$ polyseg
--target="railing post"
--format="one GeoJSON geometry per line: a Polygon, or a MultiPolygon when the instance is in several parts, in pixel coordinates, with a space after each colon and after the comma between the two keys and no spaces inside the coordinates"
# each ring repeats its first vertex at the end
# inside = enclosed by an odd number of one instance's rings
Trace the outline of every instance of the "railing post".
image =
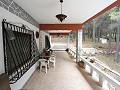
{"type": "Polygon", "coordinates": [[[99,75],[99,85],[102,86],[103,86],[103,79],[101,75],[99,75]]]}
{"type": "Polygon", "coordinates": [[[100,86],[106,88],[107,84],[107,82],[99,73],[99,82],[100,86]]]}
{"type": "Polygon", "coordinates": [[[93,70],[94,69],[90,68],[90,73],[91,77],[93,74],[93,70]]]}
{"type": "Polygon", "coordinates": [[[84,63],[84,69],[86,69],[86,63],[84,63]]]}

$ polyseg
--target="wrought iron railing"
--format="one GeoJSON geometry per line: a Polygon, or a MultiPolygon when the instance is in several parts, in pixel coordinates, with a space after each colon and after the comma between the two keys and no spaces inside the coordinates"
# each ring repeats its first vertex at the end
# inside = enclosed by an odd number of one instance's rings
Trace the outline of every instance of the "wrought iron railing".
{"type": "Polygon", "coordinates": [[[26,29],[9,23],[5,21],[4,19],[2,23],[3,33],[3,38],[4,54],[5,72],[9,75],[10,83],[12,84],[18,81],[25,73],[26,72],[34,65],[39,58],[39,54],[40,55],[38,50],[34,35],[34,32],[31,30],[26,29]]]}

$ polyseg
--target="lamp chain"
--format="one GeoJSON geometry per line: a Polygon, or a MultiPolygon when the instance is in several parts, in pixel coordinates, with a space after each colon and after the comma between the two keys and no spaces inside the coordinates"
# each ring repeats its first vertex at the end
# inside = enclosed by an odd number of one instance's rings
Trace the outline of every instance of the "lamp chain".
{"type": "Polygon", "coordinates": [[[61,4],[61,15],[62,13],[62,2],[61,4]]]}

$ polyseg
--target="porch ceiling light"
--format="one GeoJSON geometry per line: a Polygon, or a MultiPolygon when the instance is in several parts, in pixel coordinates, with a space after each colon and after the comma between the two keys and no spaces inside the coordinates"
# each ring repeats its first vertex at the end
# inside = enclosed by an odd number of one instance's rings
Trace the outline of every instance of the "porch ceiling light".
{"type": "Polygon", "coordinates": [[[61,4],[61,14],[57,14],[56,17],[61,23],[67,16],[63,14],[62,13],[62,6],[63,0],[60,0],[61,4]]]}

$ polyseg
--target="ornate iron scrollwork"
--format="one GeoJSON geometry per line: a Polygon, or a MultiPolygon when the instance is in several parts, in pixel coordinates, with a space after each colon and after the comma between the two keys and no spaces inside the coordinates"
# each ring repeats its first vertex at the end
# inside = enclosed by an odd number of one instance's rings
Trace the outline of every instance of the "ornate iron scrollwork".
{"type": "Polygon", "coordinates": [[[5,18],[2,23],[3,31],[3,38],[4,54],[5,71],[9,76],[10,82],[12,84],[18,81],[25,73],[26,72],[34,65],[39,58],[39,54],[40,55],[38,50],[34,35],[34,32],[32,30],[28,30],[28,29],[17,26],[10,23],[6,22],[5,18]]]}

